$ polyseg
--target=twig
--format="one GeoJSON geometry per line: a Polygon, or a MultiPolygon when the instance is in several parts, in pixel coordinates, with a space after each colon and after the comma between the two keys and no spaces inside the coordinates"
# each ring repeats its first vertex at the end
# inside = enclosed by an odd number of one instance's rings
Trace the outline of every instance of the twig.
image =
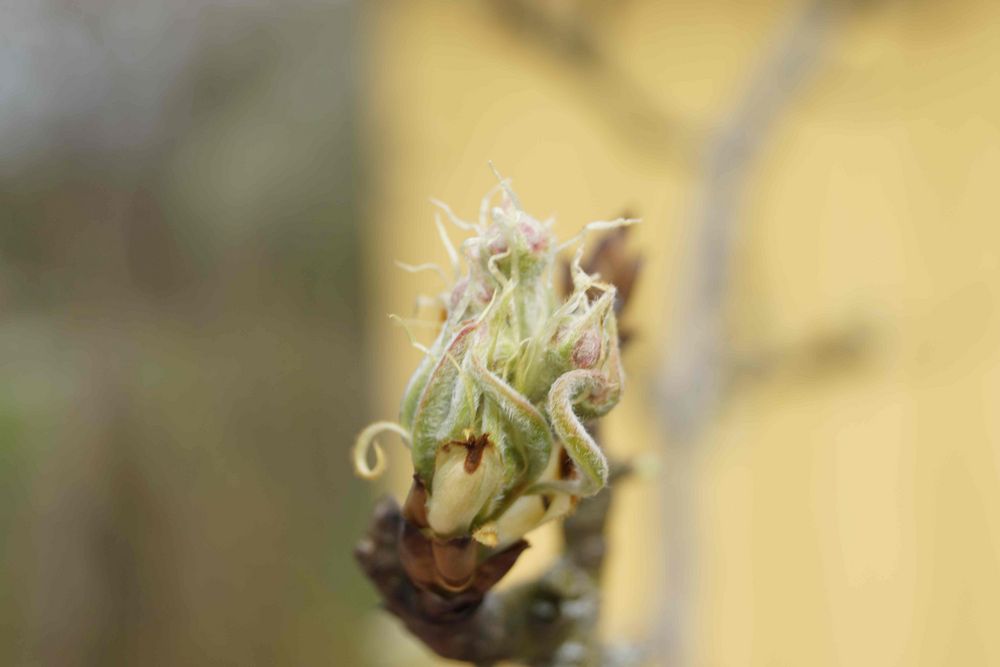
{"type": "MultiPolygon", "coordinates": [[[[416,587],[401,559],[408,530],[411,526],[394,500],[386,497],[378,503],[367,535],[354,551],[361,568],[380,591],[385,609],[402,620],[408,630],[441,656],[484,666],[505,660],[516,661],[527,665],[560,667],[600,665],[604,649],[597,641],[596,630],[600,607],[598,580],[606,548],[604,529],[612,495],[609,490],[582,502],[577,512],[564,522],[566,554],[538,580],[500,592],[489,591],[528,545],[524,540],[486,560],[479,569],[475,586],[454,596],[416,587]]],[[[616,476],[627,473],[627,468],[619,469],[616,476]]]]}
{"type": "MultiPolygon", "coordinates": [[[[514,661],[534,667],[623,667],[634,664],[640,652],[600,644],[597,631],[600,609],[599,583],[607,547],[605,527],[612,500],[611,489],[580,501],[575,512],[563,521],[564,553],[544,575],[532,582],[500,592],[491,591],[528,545],[524,539],[499,552],[488,551],[466,537],[442,542],[420,530],[426,523],[426,491],[417,476],[402,510],[390,497],[379,501],[367,534],[354,551],[361,568],[378,589],[386,610],[401,619],[408,630],[441,656],[485,667],[500,661],[514,661]],[[465,568],[455,580],[466,582],[457,590],[449,588],[447,576],[442,581],[442,563],[454,562],[465,568]],[[452,562],[441,557],[446,552],[456,557],[452,562]]],[[[622,229],[605,234],[585,263],[589,270],[600,270],[603,278],[619,286],[617,312],[622,313],[642,263],[624,249],[627,232],[622,229]]],[[[612,464],[609,481],[620,481],[633,471],[629,464],[612,464]]],[[[590,424],[587,428],[597,440],[596,424],[590,424]]]]}
{"type": "Polygon", "coordinates": [[[661,415],[673,449],[664,497],[669,554],[667,579],[671,588],[665,600],[660,633],[665,645],[667,664],[680,665],[686,660],[683,639],[687,635],[684,623],[690,616],[690,582],[695,537],[691,525],[693,495],[690,488],[692,473],[690,444],[697,439],[719,403],[725,371],[724,316],[736,239],[739,231],[739,207],[743,189],[768,131],[792,102],[802,83],[814,72],[833,21],[834,8],[831,0],[811,0],[776,44],[771,55],[753,75],[741,102],[736,106],[707,151],[704,167],[703,203],[697,214],[698,235],[695,241],[686,298],[682,302],[675,339],[663,370],[661,385],[661,415]]]}

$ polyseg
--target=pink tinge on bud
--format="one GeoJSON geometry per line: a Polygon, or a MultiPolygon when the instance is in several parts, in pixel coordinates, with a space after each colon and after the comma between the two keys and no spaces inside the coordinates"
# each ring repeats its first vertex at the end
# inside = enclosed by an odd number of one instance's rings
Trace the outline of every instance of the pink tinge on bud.
{"type": "Polygon", "coordinates": [[[536,221],[532,219],[528,221],[519,222],[518,228],[525,240],[530,250],[533,254],[538,254],[547,251],[549,247],[550,236],[546,230],[536,221]]]}
{"type": "Polygon", "coordinates": [[[488,248],[491,255],[501,254],[507,251],[508,247],[507,241],[501,235],[497,234],[489,241],[488,248]]]}
{"type": "Polygon", "coordinates": [[[449,299],[449,309],[453,310],[458,306],[465,294],[469,281],[467,277],[462,277],[457,281],[452,290],[449,299]]]}
{"type": "Polygon", "coordinates": [[[480,303],[485,304],[489,303],[493,297],[495,292],[495,288],[489,285],[481,284],[478,292],[478,296],[480,303]]]}
{"type": "MultiPolygon", "coordinates": [[[[457,308],[465,296],[468,289],[470,289],[470,279],[467,277],[462,277],[456,283],[449,296],[448,303],[449,310],[452,311],[457,308]]],[[[470,296],[477,301],[480,305],[484,305],[490,302],[493,297],[495,289],[491,286],[480,282],[475,282],[471,287],[474,291],[470,296]]]]}
{"type": "Polygon", "coordinates": [[[591,329],[584,332],[574,345],[572,356],[573,361],[576,367],[586,369],[593,368],[597,363],[599,359],[601,350],[601,336],[594,330],[591,329]]]}

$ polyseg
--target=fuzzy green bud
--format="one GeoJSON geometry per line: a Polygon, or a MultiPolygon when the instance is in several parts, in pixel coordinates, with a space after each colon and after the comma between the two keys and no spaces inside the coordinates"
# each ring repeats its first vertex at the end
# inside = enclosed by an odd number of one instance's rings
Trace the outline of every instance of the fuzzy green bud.
{"type": "MultiPolygon", "coordinates": [[[[478,224],[461,222],[443,205],[439,204],[457,225],[474,233],[459,246],[466,270],[459,276],[458,255],[440,224],[439,231],[455,261],[456,281],[439,300],[447,313],[438,335],[411,378],[401,404],[399,425],[384,424],[364,431],[354,450],[360,473],[370,472],[364,456],[378,429],[397,430],[410,446],[415,473],[427,491],[426,511],[429,528],[437,537],[452,538],[471,535],[490,546],[511,543],[536,525],[569,512],[578,497],[597,493],[607,481],[607,460],[580,421],[606,414],[618,401],[624,384],[614,309],[615,289],[580,269],[580,247],[572,261],[573,292],[563,300],[553,287],[556,253],[563,247],[582,244],[587,231],[625,225],[629,220],[590,224],[576,239],[560,247],[547,224],[524,213],[506,182],[500,183],[500,205],[490,208],[495,191],[484,199],[478,224]]],[[[376,468],[382,456],[376,445],[376,468]]]]}

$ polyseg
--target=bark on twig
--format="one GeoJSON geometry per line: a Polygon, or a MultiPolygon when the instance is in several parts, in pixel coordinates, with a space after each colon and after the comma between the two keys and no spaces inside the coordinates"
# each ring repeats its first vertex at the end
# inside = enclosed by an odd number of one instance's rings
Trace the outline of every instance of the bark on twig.
{"type": "Polygon", "coordinates": [[[412,582],[400,558],[401,543],[410,524],[394,499],[384,498],[377,504],[368,533],[354,551],[361,568],[378,589],[386,610],[399,618],[410,632],[441,656],[485,666],[504,660],[536,666],[585,667],[603,665],[602,649],[595,636],[600,607],[598,578],[607,548],[604,529],[612,494],[607,491],[581,502],[579,510],[565,521],[566,553],[539,580],[499,592],[489,591],[528,545],[524,540],[484,561],[477,571],[476,585],[456,595],[419,588],[412,582]]]}

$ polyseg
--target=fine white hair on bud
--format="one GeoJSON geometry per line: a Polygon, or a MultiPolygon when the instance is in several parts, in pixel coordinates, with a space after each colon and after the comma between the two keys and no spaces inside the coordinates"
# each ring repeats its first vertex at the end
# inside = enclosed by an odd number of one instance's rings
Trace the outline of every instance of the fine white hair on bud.
{"type": "Polygon", "coordinates": [[[463,221],[443,201],[431,201],[465,237],[456,247],[439,215],[434,220],[455,277],[434,264],[402,265],[407,271],[433,269],[449,282],[439,301],[445,312],[439,333],[430,348],[416,345],[424,354],[402,397],[399,423],[381,422],[362,431],[355,448],[355,467],[361,477],[374,478],[386,465],[374,436],[387,430],[398,433],[410,447],[416,478],[427,492],[426,515],[429,530],[438,538],[473,537],[487,546],[504,547],[541,523],[569,513],[579,497],[597,493],[607,482],[607,459],[584,426],[584,421],[601,417],[617,404],[624,384],[614,306],[615,289],[581,268],[582,247],[589,233],[635,223],[630,219],[590,223],[572,240],[560,244],[551,232],[551,221],[541,222],[524,212],[509,183],[497,174],[498,184],[482,200],[476,222],[463,221]],[[557,253],[576,245],[570,266],[573,291],[563,298],[554,287],[557,253]],[[368,465],[368,447],[374,448],[375,465],[368,465]]]}

